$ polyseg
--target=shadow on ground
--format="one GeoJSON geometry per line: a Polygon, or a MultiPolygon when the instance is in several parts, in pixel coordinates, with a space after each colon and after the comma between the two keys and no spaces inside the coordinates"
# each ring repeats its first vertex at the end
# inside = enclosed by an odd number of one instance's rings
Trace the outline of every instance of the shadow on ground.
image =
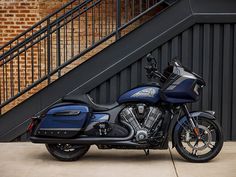
{"type": "MultiPolygon", "coordinates": [[[[78,161],[89,162],[100,162],[104,161],[109,162],[144,162],[149,161],[147,162],[154,161],[171,161],[170,155],[166,149],[166,153],[157,153],[162,151],[152,150],[148,156],[147,157],[143,151],[144,150],[136,150],[136,153],[133,149],[131,154],[130,155],[129,150],[124,151],[124,150],[119,151],[119,150],[113,151],[115,150],[97,150],[99,151],[95,151],[89,152],[83,157],[78,161]]],[[[32,154],[27,158],[34,159],[38,159],[50,161],[55,161],[56,159],[51,156],[45,149],[45,152],[35,153],[36,154],[32,154]]]]}

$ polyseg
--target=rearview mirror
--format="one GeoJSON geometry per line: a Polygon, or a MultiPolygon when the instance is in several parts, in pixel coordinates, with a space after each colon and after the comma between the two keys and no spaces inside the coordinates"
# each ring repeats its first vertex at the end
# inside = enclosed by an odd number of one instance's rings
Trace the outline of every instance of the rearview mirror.
{"type": "Polygon", "coordinates": [[[153,61],[154,61],[155,64],[157,64],[157,62],[155,58],[149,53],[146,57],[147,58],[147,62],[149,62],[149,63],[153,61]]]}

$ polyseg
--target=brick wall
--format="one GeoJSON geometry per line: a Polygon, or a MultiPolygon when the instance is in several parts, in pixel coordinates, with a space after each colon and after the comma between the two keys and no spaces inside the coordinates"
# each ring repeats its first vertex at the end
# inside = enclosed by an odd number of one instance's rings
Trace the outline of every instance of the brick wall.
{"type": "Polygon", "coordinates": [[[53,1],[45,0],[0,0],[0,47],[9,41],[29,28],[37,22],[48,15],[53,12],[67,2],[69,1],[67,0],[51,0],[53,1]]]}
{"type": "Polygon", "coordinates": [[[0,0],[0,46],[1,46],[13,38],[17,35],[21,33],[40,20],[40,16],[38,12],[39,11],[39,7],[38,0],[0,0]]]}

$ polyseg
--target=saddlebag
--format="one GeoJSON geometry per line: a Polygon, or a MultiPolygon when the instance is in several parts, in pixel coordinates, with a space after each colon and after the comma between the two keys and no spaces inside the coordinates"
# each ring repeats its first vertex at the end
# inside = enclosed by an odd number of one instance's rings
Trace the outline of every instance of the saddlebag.
{"type": "Polygon", "coordinates": [[[91,112],[88,106],[84,104],[61,103],[54,106],[48,110],[41,116],[41,120],[39,124],[34,132],[34,136],[43,137],[67,138],[70,138],[75,136],[79,134],[79,133],[83,128],[86,123],[90,118],[91,112]]]}

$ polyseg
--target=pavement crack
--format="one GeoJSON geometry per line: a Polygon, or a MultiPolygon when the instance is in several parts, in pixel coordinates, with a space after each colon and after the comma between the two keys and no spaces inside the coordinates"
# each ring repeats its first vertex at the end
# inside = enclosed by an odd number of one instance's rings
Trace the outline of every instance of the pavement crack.
{"type": "Polygon", "coordinates": [[[168,147],[170,154],[171,158],[174,168],[176,176],[177,177],[179,177],[176,166],[174,161],[173,156],[171,152],[170,147],[168,147]]]}

